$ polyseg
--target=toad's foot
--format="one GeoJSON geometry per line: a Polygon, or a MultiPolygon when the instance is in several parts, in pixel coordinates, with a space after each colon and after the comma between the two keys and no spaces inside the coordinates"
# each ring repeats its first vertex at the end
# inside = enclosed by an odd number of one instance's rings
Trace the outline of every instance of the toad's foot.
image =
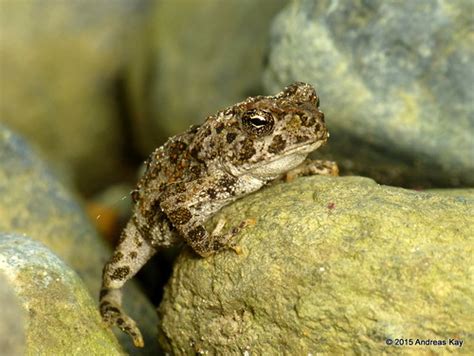
{"type": "Polygon", "coordinates": [[[233,227],[225,234],[221,234],[222,230],[226,223],[222,217],[218,222],[216,226],[211,235],[212,244],[215,251],[219,251],[225,249],[233,249],[237,254],[241,254],[241,248],[235,244],[237,243],[232,239],[243,229],[248,226],[255,225],[255,219],[247,219],[243,221],[237,225],[233,227]]]}
{"type": "Polygon", "coordinates": [[[137,347],[144,347],[144,341],[140,331],[135,321],[123,312],[120,301],[121,297],[119,290],[111,290],[103,289],[101,292],[100,312],[103,320],[108,326],[116,325],[124,332],[128,334],[132,337],[134,345],[137,347]]]}
{"type": "Polygon", "coordinates": [[[283,176],[283,181],[290,182],[300,176],[319,175],[339,176],[339,169],[336,163],[332,161],[306,159],[305,161],[295,168],[289,171],[283,176]]]}
{"type": "Polygon", "coordinates": [[[233,249],[237,254],[241,254],[241,249],[238,247],[233,239],[244,227],[255,224],[255,220],[249,219],[242,221],[239,225],[232,227],[226,234],[221,234],[222,230],[225,225],[225,219],[220,219],[212,233],[209,234],[201,224],[198,228],[202,233],[197,240],[194,235],[187,239],[189,245],[191,246],[196,253],[203,257],[207,257],[225,249],[233,249]]]}

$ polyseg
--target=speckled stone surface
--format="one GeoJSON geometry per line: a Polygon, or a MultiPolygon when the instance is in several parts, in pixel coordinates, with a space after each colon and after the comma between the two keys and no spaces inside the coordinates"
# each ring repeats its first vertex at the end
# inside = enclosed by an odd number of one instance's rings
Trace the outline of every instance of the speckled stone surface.
{"type": "Polygon", "coordinates": [[[370,176],[382,183],[410,187],[450,187],[474,185],[474,142],[472,135],[474,124],[474,91],[471,86],[474,81],[474,37],[472,33],[472,17],[474,2],[468,0],[454,1],[421,1],[389,2],[373,0],[360,2],[293,0],[273,23],[269,60],[264,79],[268,93],[298,79],[313,84],[321,98],[321,106],[326,115],[331,138],[328,146],[329,152],[345,171],[370,176]]]}
{"type": "MultiPolygon", "coordinates": [[[[59,182],[49,168],[31,149],[25,141],[11,131],[0,125],[0,231],[27,235],[33,239],[41,242],[75,270],[84,282],[94,300],[98,299],[103,265],[111,254],[109,250],[101,240],[73,195],[59,182]]],[[[125,304],[130,312],[140,324],[147,340],[147,348],[135,352],[154,354],[157,348],[156,337],[156,314],[152,305],[137,289],[132,282],[127,288],[125,304]]],[[[128,337],[119,331],[120,339],[129,350],[135,350],[128,337]]]]}
{"type": "Polygon", "coordinates": [[[203,260],[187,250],[178,259],[160,308],[160,339],[166,350],[176,355],[185,355],[198,351],[211,354],[240,355],[244,353],[269,355],[280,354],[298,355],[317,354],[373,354],[411,352],[445,353],[459,351],[453,346],[406,347],[402,350],[386,346],[386,338],[464,339],[463,353],[474,353],[474,340],[470,332],[474,327],[472,316],[474,290],[471,271],[474,241],[474,199],[459,192],[452,197],[436,193],[419,192],[380,185],[369,179],[358,177],[329,178],[325,177],[298,178],[292,183],[272,186],[236,202],[222,211],[216,218],[224,217],[230,226],[243,219],[254,218],[257,225],[245,229],[239,236],[240,255],[231,250],[203,260]]]}
{"type": "MultiPolygon", "coordinates": [[[[63,355],[67,354],[98,355],[125,355],[117,340],[109,329],[103,327],[94,302],[78,275],[41,243],[32,240],[24,235],[0,233],[0,270],[7,282],[7,288],[15,293],[15,303],[2,304],[2,308],[11,311],[16,309],[17,317],[17,327],[23,324],[24,342],[16,347],[24,347],[23,354],[28,355],[63,355]],[[14,306],[21,305],[20,309],[14,306]]],[[[2,332],[2,339],[13,338],[19,342],[17,331],[13,328],[2,332]]],[[[6,321],[2,318],[2,327],[6,321]]]]}

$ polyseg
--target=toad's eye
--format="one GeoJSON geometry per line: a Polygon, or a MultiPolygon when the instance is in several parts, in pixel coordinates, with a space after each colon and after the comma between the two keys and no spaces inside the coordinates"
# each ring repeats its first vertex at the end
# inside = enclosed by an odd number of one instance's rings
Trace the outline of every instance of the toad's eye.
{"type": "Polygon", "coordinates": [[[264,126],[268,123],[267,119],[264,118],[259,116],[253,116],[255,117],[250,117],[248,120],[250,124],[254,126],[256,128],[260,128],[264,126]]]}
{"type": "Polygon", "coordinates": [[[273,116],[268,112],[261,110],[254,110],[256,109],[247,111],[243,114],[242,119],[243,128],[248,132],[255,135],[259,136],[263,136],[268,134],[273,131],[274,121],[273,116]]]}

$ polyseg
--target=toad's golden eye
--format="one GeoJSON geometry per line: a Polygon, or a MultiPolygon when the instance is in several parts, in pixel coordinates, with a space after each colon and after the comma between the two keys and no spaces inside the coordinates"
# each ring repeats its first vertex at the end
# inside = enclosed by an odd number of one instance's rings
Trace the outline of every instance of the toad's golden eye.
{"type": "Polygon", "coordinates": [[[272,132],[274,125],[274,119],[271,113],[261,110],[254,109],[246,112],[242,115],[242,121],[243,127],[248,133],[253,134],[257,136],[263,136],[268,134],[272,132]]]}

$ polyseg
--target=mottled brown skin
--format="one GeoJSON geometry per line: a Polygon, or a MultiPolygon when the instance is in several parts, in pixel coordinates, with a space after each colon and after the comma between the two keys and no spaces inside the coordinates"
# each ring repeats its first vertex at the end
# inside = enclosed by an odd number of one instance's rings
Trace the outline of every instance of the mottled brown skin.
{"type": "Polygon", "coordinates": [[[184,241],[200,255],[205,257],[232,245],[232,237],[245,226],[245,222],[233,227],[225,234],[220,233],[224,224],[220,222],[213,232],[207,231],[203,224],[224,206],[259,189],[269,182],[279,178],[289,181],[300,175],[319,174],[337,175],[337,166],[332,162],[306,160],[307,155],[325,143],[329,135],[324,122],[324,115],[319,109],[319,100],[312,86],[302,83],[294,83],[276,95],[251,97],[211,116],[200,126],[192,127],[184,133],[170,138],[165,144],[154,151],[147,162],[147,169],[131,196],[135,204],[133,214],[122,234],[114,255],[104,267],[102,288],[100,298],[100,309],[103,319],[111,325],[116,325],[132,337],[136,346],[143,346],[143,340],[136,323],[121,310],[121,289],[125,282],[133,277],[158,249],[172,246],[184,241]]]}

